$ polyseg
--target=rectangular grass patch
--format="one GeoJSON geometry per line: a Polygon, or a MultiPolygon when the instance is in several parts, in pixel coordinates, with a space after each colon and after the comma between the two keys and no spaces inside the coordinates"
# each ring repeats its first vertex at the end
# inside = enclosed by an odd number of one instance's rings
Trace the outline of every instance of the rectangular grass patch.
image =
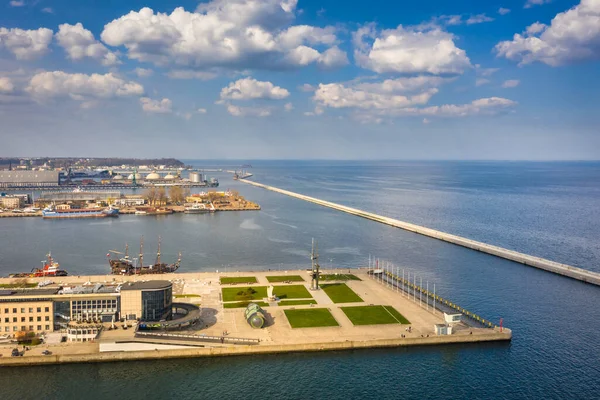
{"type": "Polygon", "coordinates": [[[246,308],[250,303],[254,303],[257,304],[262,307],[266,307],[270,305],[266,303],[261,301],[247,301],[245,302],[238,302],[224,303],[223,306],[225,308],[246,308]]]}
{"type": "Polygon", "coordinates": [[[361,281],[361,279],[356,276],[352,274],[322,274],[324,275],[320,275],[320,281],[348,281],[352,280],[357,281],[361,281]]]}
{"type": "Polygon", "coordinates": [[[333,326],[340,326],[327,308],[312,308],[309,309],[283,310],[292,328],[326,327],[333,326]]]}
{"type": "Polygon", "coordinates": [[[200,298],[201,296],[197,294],[176,294],[172,296],[175,298],[200,298]]]}
{"type": "Polygon", "coordinates": [[[390,306],[379,306],[367,306],[345,307],[341,307],[342,310],[354,325],[367,325],[390,324],[410,324],[410,322],[396,310],[390,306]]]}
{"type": "Polygon", "coordinates": [[[363,300],[351,289],[344,283],[336,283],[332,284],[326,284],[320,285],[321,289],[325,291],[326,293],[334,303],[343,303],[362,302],[363,300]]]}
{"type": "Polygon", "coordinates": [[[299,275],[286,275],[282,276],[268,276],[266,277],[268,281],[273,283],[290,281],[297,282],[302,282],[306,281],[299,275]]]}
{"type": "Polygon", "coordinates": [[[236,284],[241,283],[246,284],[257,283],[257,279],[253,276],[248,276],[250,277],[220,277],[220,283],[223,284],[236,284]]]}
{"type": "Polygon", "coordinates": [[[249,301],[258,299],[261,300],[267,296],[267,291],[265,286],[259,286],[255,287],[240,287],[222,288],[222,302],[239,301],[249,301]]]}
{"type": "Polygon", "coordinates": [[[318,303],[314,300],[283,300],[279,302],[278,303],[279,306],[286,306],[305,305],[316,304],[318,303]]]}
{"type": "Polygon", "coordinates": [[[309,292],[304,285],[290,285],[288,286],[274,286],[274,292],[273,290],[274,295],[281,299],[309,299],[314,298],[309,292]]]}

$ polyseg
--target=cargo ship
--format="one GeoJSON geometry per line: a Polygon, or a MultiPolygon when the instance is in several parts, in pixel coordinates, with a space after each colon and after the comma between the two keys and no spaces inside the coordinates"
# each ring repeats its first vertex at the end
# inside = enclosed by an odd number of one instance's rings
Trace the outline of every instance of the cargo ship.
{"type": "Polygon", "coordinates": [[[118,217],[120,210],[110,207],[103,209],[74,209],[58,210],[53,206],[48,206],[42,210],[42,215],[44,219],[56,219],[79,218],[97,218],[114,217],[118,217]]]}
{"type": "Polygon", "coordinates": [[[31,272],[27,273],[19,273],[9,274],[9,278],[23,278],[44,277],[63,276],[67,276],[68,272],[64,270],[60,269],[60,265],[55,261],[49,252],[46,260],[42,261],[44,267],[40,268],[34,268],[31,272]]]}
{"type": "Polygon", "coordinates": [[[140,252],[137,259],[130,259],[128,252],[128,246],[126,243],[124,257],[118,258],[111,258],[111,253],[118,254],[124,254],[114,250],[110,250],[107,256],[109,259],[109,263],[111,270],[111,274],[116,275],[136,275],[155,274],[170,273],[174,272],[179,268],[181,260],[181,253],[179,253],[178,260],[174,263],[168,264],[161,261],[161,255],[160,246],[161,240],[159,236],[158,247],[155,263],[150,265],[144,266],[143,263],[143,236],[140,243],[140,252]]]}

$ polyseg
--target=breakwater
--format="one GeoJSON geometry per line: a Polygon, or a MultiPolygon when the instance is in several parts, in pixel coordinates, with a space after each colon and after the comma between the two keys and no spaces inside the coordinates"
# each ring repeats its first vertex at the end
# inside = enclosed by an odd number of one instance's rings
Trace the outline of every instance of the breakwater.
{"type": "Polygon", "coordinates": [[[600,274],[580,268],[533,256],[455,235],[443,232],[369,212],[331,202],[289,191],[247,180],[239,180],[241,182],[299,199],[371,220],[450,243],[492,255],[529,266],[592,284],[600,286],[600,274]]]}

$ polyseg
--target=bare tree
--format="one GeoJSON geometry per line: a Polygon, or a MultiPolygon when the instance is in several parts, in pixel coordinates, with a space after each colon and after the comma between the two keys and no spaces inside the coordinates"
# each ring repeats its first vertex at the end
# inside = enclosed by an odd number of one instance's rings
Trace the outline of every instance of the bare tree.
{"type": "Polygon", "coordinates": [[[159,204],[160,205],[164,205],[162,204],[166,203],[167,195],[166,190],[164,186],[162,186],[158,188],[157,193],[157,197],[159,204]]]}
{"type": "Polygon", "coordinates": [[[170,200],[172,203],[176,203],[178,204],[184,201],[184,192],[182,187],[180,186],[171,186],[169,190],[169,194],[170,200]]]}
{"type": "Polygon", "coordinates": [[[155,187],[148,187],[150,188],[146,189],[144,196],[148,203],[148,204],[153,205],[155,202],[157,198],[157,191],[155,187]]]}

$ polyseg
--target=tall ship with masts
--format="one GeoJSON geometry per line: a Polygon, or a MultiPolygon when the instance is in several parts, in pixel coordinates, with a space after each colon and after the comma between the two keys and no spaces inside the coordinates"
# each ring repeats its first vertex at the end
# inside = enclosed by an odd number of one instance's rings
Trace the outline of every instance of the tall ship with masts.
{"type": "Polygon", "coordinates": [[[155,274],[170,273],[174,272],[179,268],[181,261],[181,254],[180,252],[176,263],[164,263],[161,259],[161,239],[159,236],[158,247],[154,264],[148,265],[143,265],[143,235],[140,242],[140,250],[138,258],[130,258],[128,252],[128,244],[126,244],[125,253],[122,253],[111,249],[107,255],[111,269],[111,274],[116,275],[134,275],[155,274]],[[121,254],[124,256],[120,258],[112,258],[110,253],[117,254],[121,254]]]}

